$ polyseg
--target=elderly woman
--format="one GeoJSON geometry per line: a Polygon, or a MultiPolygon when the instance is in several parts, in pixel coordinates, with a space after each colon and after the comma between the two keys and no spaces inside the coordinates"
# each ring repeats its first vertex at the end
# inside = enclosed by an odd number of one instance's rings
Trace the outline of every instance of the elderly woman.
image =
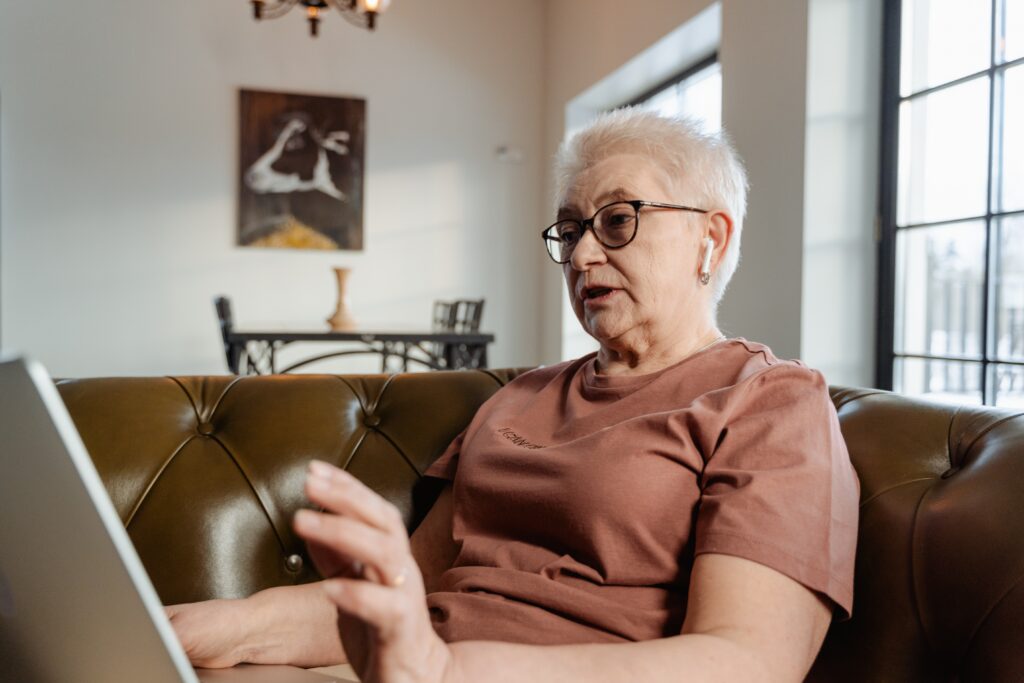
{"type": "Polygon", "coordinates": [[[716,307],[738,262],[746,183],[741,163],[723,137],[702,135],[689,123],[632,110],[604,115],[569,141],[559,153],[558,220],[541,234],[548,253],[562,268],[574,313],[601,347],[594,355],[525,373],[496,393],[427,474],[450,482],[410,540],[395,509],[349,475],[323,463],[312,463],[305,492],[323,512],[301,511],[294,520],[326,580],[314,585],[272,589],[247,599],[169,608],[176,628],[196,664],[229,665],[239,661],[326,664],[349,660],[365,681],[452,682],[458,681],[801,680],[811,666],[833,616],[850,616],[859,488],[822,375],[796,362],[777,359],[764,345],[725,337],[716,325],[716,307]]]}

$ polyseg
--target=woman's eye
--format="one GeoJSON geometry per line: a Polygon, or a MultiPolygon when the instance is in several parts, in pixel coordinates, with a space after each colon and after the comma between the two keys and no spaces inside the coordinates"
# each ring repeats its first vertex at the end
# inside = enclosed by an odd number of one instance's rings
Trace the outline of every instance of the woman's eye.
{"type": "Polygon", "coordinates": [[[605,223],[605,227],[613,229],[622,228],[631,225],[633,218],[633,214],[630,212],[616,212],[607,217],[605,223]]]}
{"type": "Polygon", "coordinates": [[[579,230],[574,226],[566,226],[557,230],[557,235],[562,242],[569,244],[573,244],[579,239],[579,230]]]}

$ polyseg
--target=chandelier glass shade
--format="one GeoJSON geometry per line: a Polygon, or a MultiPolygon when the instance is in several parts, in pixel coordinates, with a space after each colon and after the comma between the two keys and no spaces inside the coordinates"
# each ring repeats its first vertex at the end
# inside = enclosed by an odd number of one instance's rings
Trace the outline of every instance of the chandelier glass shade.
{"type": "Polygon", "coordinates": [[[353,25],[373,31],[378,15],[384,12],[390,4],[390,0],[250,0],[253,10],[253,15],[256,20],[275,19],[284,15],[297,6],[305,9],[311,36],[317,37],[322,13],[327,10],[333,10],[353,25]]]}

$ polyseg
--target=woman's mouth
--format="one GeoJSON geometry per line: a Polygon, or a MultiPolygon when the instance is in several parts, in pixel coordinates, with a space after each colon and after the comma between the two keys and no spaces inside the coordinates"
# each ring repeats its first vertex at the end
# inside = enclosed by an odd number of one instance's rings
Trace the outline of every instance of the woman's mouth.
{"type": "Polygon", "coordinates": [[[584,304],[597,304],[607,301],[613,295],[616,290],[606,287],[590,287],[584,290],[583,295],[584,304]]]}

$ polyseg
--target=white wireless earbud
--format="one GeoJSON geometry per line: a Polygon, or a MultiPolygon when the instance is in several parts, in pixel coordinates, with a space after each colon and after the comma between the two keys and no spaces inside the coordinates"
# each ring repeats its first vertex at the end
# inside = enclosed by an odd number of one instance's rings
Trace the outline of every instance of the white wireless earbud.
{"type": "Polygon", "coordinates": [[[702,259],[702,263],[700,271],[700,281],[703,285],[707,285],[710,280],[710,268],[711,260],[716,244],[713,238],[707,237],[704,241],[704,249],[702,259]]]}

